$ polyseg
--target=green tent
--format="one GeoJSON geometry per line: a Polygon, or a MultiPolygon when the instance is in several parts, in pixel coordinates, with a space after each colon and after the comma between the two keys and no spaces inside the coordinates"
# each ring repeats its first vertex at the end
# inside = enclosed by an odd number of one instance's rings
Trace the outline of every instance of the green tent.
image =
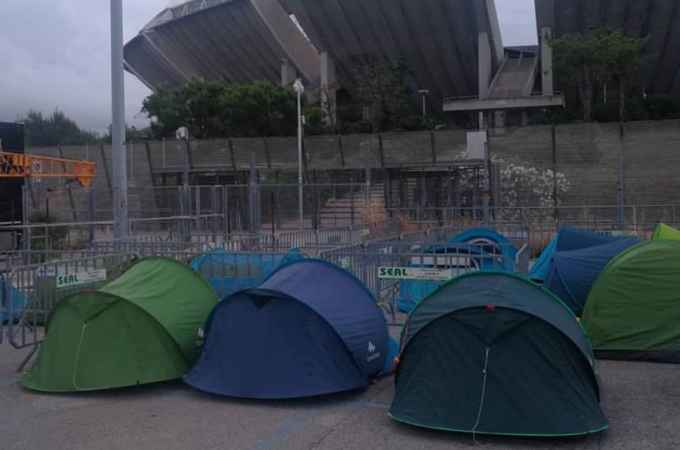
{"type": "Polygon", "coordinates": [[[525,436],[574,436],[599,432],[607,428],[607,421],[599,405],[599,391],[590,344],[573,313],[548,291],[517,275],[481,272],[462,276],[445,285],[420,303],[410,315],[402,336],[402,351],[395,381],[395,396],[389,413],[392,418],[403,423],[433,429],[468,433],[525,436]]]}
{"type": "Polygon", "coordinates": [[[620,359],[646,359],[673,362],[680,362],[680,242],[663,240],[642,243],[627,250],[611,261],[595,283],[589,295],[583,316],[583,324],[591,338],[595,349],[601,357],[620,359]]]}
{"type": "Polygon", "coordinates": [[[652,236],[652,240],[665,240],[680,241],[680,231],[674,228],[664,224],[659,224],[655,230],[652,236]]]}
{"type": "Polygon", "coordinates": [[[56,392],[88,391],[123,387],[178,379],[186,373],[198,355],[198,332],[217,303],[217,298],[209,284],[187,266],[176,261],[162,258],[149,258],[138,261],[117,279],[97,291],[85,291],[62,300],[54,310],[48,324],[47,335],[34,364],[21,379],[24,386],[37,391],[56,392]]]}

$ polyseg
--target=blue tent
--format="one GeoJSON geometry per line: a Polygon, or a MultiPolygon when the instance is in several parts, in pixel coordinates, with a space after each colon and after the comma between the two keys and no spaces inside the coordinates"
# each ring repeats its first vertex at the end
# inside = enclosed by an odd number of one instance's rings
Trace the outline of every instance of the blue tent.
{"type": "Polygon", "coordinates": [[[611,260],[624,251],[640,242],[638,238],[623,238],[599,245],[577,250],[565,251],[558,251],[553,255],[549,273],[545,283],[546,287],[563,300],[566,305],[578,316],[582,314],[590,291],[597,278],[611,260]]]}
{"type": "Polygon", "coordinates": [[[5,277],[4,275],[0,275],[0,323],[18,320],[23,312],[27,303],[26,296],[12,285],[5,277]]]}
{"type": "Polygon", "coordinates": [[[191,264],[192,268],[203,275],[210,283],[217,293],[219,298],[223,299],[239,291],[255,287],[262,283],[268,276],[281,266],[291,262],[300,260],[304,258],[299,250],[292,250],[286,254],[230,253],[221,249],[196,257],[191,264]]]}
{"type": "MultiPolygon", "coordinates": [[[[470,255],[466,258],[462,257],[458,258],[457,265],[453,266],[458,275],[471,271],[502,271],[513,272],[515,268],[515,262],[517,250],[513,243],[504,236],[491,229],[483,228],[474,228],[457,235],[450,240],[445,246],[430,246],[424,253],[470,255]]],[[[414,280],[400,281],[399,295],[397,300],[400,311],[408,313],[423,299],[427,297],[443,284],[443,282],[414,280]]],[[[421,258],[415,258],[410,267],[433,267],[421,258]]]]}
{"type": "Polygon", "coordinates": [[[515,261],[518,250],[511,241],[501,234],[493,230],[486,228],[474,228],[466,231],[455,236],[450,242],[453,243],[464,243],[479,246],[485,255],[496,255],[493,265],[485,264],[484,270],[489,270],[513,272],[515,269],[515,261]]]}
{"type": "Polygon", "coordinates": [[[188,384],[204,392],[239,398],[274,399],[308,397],[364,388],[383,371],[388,353],[388,331],[383,313],[366,287],[349,273],[327,262],[309,259],[285,265],[275,272],[258,288],[238,292],[219,304],[208,319],[204,348],[197,364],[184,379],[188,384]]]}
{"type": "Polygon", "coordinates": [[[532,267],[528,278],[538,282],[544,282],[548,276],[551,268],[551,264],[553,256],[556,252],[577,250],[609,243],[621,239],[621,237],[615,237],[611,235],[584,230],[569,228],[562,228],[543,251],[532,267]]]}

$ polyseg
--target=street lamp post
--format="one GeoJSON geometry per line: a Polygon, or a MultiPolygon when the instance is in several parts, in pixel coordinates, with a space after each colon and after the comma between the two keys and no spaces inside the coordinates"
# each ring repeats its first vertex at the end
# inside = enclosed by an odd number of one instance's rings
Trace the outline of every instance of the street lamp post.
{"type": "Polygon", "coordinates": [[[427,118],[427,97],[430,93],[430,91],[425,89],[423,89],[418,91],[418,92],[422,97],[422,116],[423,122],[425,122],[427,118]]]}
{"type": "Polygon", "coordinates": [[[304,93],[304,86],[301,80],[297,79],[293,85],[294,89],[297,94],[298,122],[298,185],[299,207],[299,213],[300,229],[304,231],[304,203],[303,170],[303,125],[302,102],[302,96],[304,93]]]}
{"type": "Polygon", "coordinates": [[[124,79],[123,34],[123,15],[122,0],[111,0],[110,4],[111,10],[111,58],[112,126],[111,130],[112,142],[112,159],[114,188],[113,197],[114,240],[127,240],[129,233],[128,195],[127,156],[126,145],[124,79]]]}

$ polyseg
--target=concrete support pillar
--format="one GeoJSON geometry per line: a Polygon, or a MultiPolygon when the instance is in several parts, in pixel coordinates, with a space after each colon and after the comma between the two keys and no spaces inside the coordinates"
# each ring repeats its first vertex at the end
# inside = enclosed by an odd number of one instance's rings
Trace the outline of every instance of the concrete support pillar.
{"type": "MultiPolygon", "coordinates": [[[[487,99],[489,95],[489,90],[493,75],[492,71],[493,67],[492,51],[489,36],[486,32],[479,33],[478,48],[478,97],[481,101],[487,99]]],[[[488,128],[488,119],[485,112],[479,112],[478,126],[480,130],[484,130],[488,128]]]]}
{"type": "Polygon", "coordinates": [[[482,111],[481,110],[478,114],[478,129],[481,130],[485,130],[488,128],[488,124],[486,119],[486,113],[482,111]]]}
{"type": "Polygon", "coordinates": [[[284,87],[290,86],[294,83],[298,76],[297,71],[293,65],[287,59],[283,59],[281,69],[281,85],[284,87]]]}
{"type": "Polygon", "coordinates": [[[548,96],[554,95],[553,54],[549,41],[552,37],[552,30],[549,28],[543,28],[541,31],[540,41],[541,51],[541,65],[542,87],[542,91],[543,95],[548,96]]]}
{"type": "Polygon", "coordinates": [[[490,85],[493,75],[492,71],[493,67],[492,53],[489,36],[485,31],[479,34],[478,53],[478,71],[479,77],[478,82],[479,100],[488,99],[490,85]]]}
{"type": "Polygon", "coordinates": [[[503,129],[505,128],[506,120],[506,112],[504,111],[495,111],[494,114],[494,128],[499,129],[503,129]]]}
{"type": "Polygon", "coordinates": [[[331,56],[326,52],[322,52],[320,56],[321,62],[321,84],[320,97],[323,114],[323,119],[326,126],[333,127],[337,121],[337,81],[335,64],[331,56]]]}

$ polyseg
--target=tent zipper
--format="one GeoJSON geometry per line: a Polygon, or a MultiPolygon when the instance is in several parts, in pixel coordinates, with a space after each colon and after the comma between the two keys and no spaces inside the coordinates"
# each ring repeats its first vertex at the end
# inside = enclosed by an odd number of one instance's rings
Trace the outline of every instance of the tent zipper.
{"type": "Polygon", "coordinates": [[[482,373],[482,387],[479,407],[477,415],[476,421],[472,429],[472,434],[474,443],[477,444],[476,436],[478,428],[480,424],[485,402],[487,382],[488,368],[489,357],[490,351],[490,347],[486,347],[485,352],[484,363],[484,367],[482,373]]]}

